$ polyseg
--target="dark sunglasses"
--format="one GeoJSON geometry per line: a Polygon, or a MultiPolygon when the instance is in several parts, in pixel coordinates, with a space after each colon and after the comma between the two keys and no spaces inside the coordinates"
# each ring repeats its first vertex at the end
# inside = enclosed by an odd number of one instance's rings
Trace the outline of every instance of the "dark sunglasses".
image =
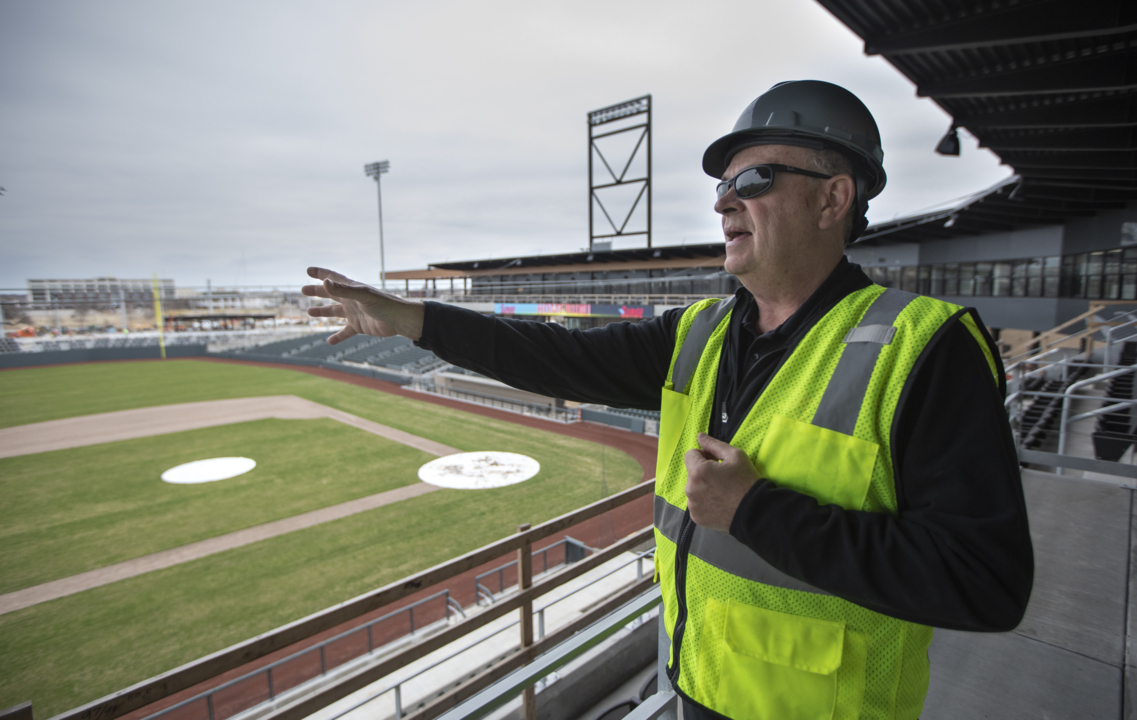
{"type": "Polygon", "coordinates": [[[797,174],[822,179],[828,179],[834,176],[819,173],[781,164],[763,164],[746,168],[731,179],[721,182],[717,186],[717,195],[720,199],[727,194],[733,186],[738,197],[742,199],[748,199],[756,197],[766,192],[772,187],[776,172],[797,174]]]}

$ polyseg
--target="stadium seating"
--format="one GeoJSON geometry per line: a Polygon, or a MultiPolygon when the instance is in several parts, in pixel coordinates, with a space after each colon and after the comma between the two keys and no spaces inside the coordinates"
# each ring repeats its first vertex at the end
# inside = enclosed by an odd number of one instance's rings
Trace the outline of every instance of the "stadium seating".
{"type": "Polygon", "coordinates": [[[648,411],[637,409],[608,407],[607,412],[620,415],[648,420],[653,420],[658,421],[660,418],[660,413],[657,411],[648,411]]]}
{"type": "Polygon", "coordinates": [[[0,337],[0,353],[12,353],[21,351],[19,344],[14,339],[6,337],[0,337]]]}
{"type": "Polygon", "coordinates": [[[306,335],[235,350],[236,353],[246,353],[260,355],[286,355],[303,347],[322,343],[326,344],[327,335],[321,334],[315,335],[306,335]]]}

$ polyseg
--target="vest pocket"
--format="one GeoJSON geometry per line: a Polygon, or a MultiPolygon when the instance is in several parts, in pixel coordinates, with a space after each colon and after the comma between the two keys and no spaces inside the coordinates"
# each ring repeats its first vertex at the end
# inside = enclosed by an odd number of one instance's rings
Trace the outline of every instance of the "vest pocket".
{"type": "Polygon", "coordinates": [[[844,623],[787,614],[743,604],[732,600],[727,606],[721,672],[713,708],[728,717],[758,720],[831,720],[836,717],[839,672],[846,649],[846,629],[844,623]]]}
{"type": "Polygon", "coordinates": [[[823,504],[836,504],[846,509],[855,510],[862,509],[871,481],[879,446],[875,443],[780,415],[774,415],[756,455],[756,463],[759,474],[781,486],[810,495],[823,504]]]}
{"type": "Polygon", "coordinates": [[[661,420],[659,430],[658,449],[656,470],[657,488],[658,493],[658,483],[665,477],[672,458],[682,436],[691,407],[691,396],[663,388],[661,400],[661,420]]]}

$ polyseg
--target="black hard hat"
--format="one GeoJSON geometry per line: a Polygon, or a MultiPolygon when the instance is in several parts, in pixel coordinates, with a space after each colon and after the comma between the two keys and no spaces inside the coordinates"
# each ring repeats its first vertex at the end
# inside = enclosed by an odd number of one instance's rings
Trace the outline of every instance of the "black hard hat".
{"type": "Polygon", "coordinates": [[[703,156],[703,169],[709,175],[721,180],[734,153],[745,147],[762,144],[782,144],[834,150],[850,159],[859,178],[864,180],[864,201],[877,196],[886,184],[879,130],[868,108],[851,92],[835,84],[814,80],[780,82],[756,99],[744,110],[731,133],[713,142],[703,156]]]}

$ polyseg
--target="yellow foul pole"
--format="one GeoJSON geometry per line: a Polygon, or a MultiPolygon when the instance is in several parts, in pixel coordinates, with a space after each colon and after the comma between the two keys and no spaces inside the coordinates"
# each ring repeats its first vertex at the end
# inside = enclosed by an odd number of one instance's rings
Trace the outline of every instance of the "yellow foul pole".
{"type": "Polygon", "coordinates": [[[158,276],[154,273],[152,284],[153,288],[154,310],[158,333],[160,352],[162,360],[166,358],[163,329],[163,320],[159,287],[158,276]]]}

